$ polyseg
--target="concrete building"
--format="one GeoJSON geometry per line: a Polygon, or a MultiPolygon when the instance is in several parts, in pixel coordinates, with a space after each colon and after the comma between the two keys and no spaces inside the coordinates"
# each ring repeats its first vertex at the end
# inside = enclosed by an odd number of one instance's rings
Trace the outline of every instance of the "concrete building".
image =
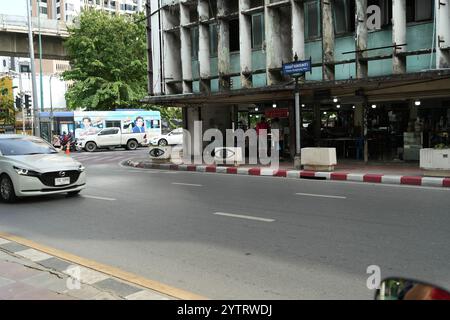
{"type": "Polygon", "coordinates": [[[153,89],[146,101],[150,103],[184,106],[184,126],[191,131],[194,120],[202,120],[204,130],[214,125],[222,128],[253,127],[261,116],[281,118],[285,130],[286,154],[293,156],[295,143],[294,86],[293,79],[282,74],[282,64],[293,61],[296,55],[300,60],[312,58],[312,73],[306,74],[301,82],[302,126],[302,146],[336,146],[340,157],[361,159],[363,153],[366,160],[418,160],[418,148],[442,142],[447,143],[450,125],[450,0],[431,1],[415,0],[191,0],[151,0],[151,36],[152,66],[149,88],[153,89]]]}
{"type": "Polygon", "coordinates": [[[37,17],[38,7],[42,18],[60,20],[68,22],[73,22],[74,18],[80,14],[82,10],[91,9],[103,10],[115,14],[131,14],[143,11],[143,7],[142,0],[32,0],[32,16],[37,17]]]}

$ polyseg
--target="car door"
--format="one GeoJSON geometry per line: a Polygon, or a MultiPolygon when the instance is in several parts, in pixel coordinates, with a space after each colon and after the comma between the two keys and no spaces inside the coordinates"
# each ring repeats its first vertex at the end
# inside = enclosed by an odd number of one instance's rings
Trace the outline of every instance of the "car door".
{"type": "Polygon", "coordinates": [[[101,131],[98,135],[98,139],[97,139],[99,147],[100,146],[111,146],[120,145],[120,138],[119,129],[115,128],[109,128],[101,131]]]}
{"type": "Polygon", "coordinates": [[[174,143],[172,144],[177,145],[182,145],[183,143],[183,131],[181,130],[176,130],[176,132],[174,132],[173,139],[174,139],[174,143]]]}
{"type": "Polygon", "coordinates": [[[169,145],[175,145],[182,144],[183,141],[182,136],[183,138],[182,132],[181,132],[178,130],[174,130],[167,135],[169,145]]]}

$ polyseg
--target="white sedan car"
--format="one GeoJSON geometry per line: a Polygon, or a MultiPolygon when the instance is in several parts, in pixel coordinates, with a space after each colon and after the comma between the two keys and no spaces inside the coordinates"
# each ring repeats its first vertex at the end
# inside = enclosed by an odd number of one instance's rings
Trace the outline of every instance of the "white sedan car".
{"type": "Polygon", "coordinates": [[[31,136],[17,135],[0,135],[0,200],[7,202],[13,202],[19,197],[23,197],[44,195],[66,193],[70,195],[77,195],[86,185],[85,169],[82,164],[63,153],[60,153],[43,139],[31,136]]]}
{"type": "Polygon", "coordinates": [[[160,135],[152,138],[150,142],[153,145],[165,146],[174,145],[179,145],[183,144],[183,128],[179,128],[172,131],[166,135],[160,135]]]}

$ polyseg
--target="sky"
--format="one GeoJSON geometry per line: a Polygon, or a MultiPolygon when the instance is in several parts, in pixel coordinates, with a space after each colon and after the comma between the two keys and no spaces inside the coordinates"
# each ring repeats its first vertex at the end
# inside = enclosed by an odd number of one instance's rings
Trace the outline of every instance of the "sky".
{"type": "Polygon", "coordinates": [[[26,0],[0,0],[0,14],[26,16],[26,0]]]}

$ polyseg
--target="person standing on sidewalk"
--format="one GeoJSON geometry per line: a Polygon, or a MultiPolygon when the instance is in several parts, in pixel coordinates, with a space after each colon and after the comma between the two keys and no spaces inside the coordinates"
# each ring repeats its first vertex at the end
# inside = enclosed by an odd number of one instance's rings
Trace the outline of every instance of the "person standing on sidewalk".
{"type": "MultiPolygon", "coordinates": [[[[280,160],[282,160],[283,156],[284,139],[283,128],[282,124],[280,123],[280,119],[278,118],[274,118],[271,122],[271,131],[276,130],[278,130],[279,134],[279,140],[277,144],[274,149],[278,151],[278,155],[280,160]]],[[[272,134],[272,138],[273,140],[273,135],[272,134]]],[[[271,142],[274,143],[273,141],[271,142]]]]}
{"type": "Polygon", "coordinates": [[[267,122],[265,117],[262,117],[260,122],[258,122],[256,126],[257,142],[258,154],[267,154],[267,150],[259,150],[260,148],[260,141],[259,141],[261,133],[261,130],[267,130],[267,134],[270,129],[269,125],[267,122]]]}

